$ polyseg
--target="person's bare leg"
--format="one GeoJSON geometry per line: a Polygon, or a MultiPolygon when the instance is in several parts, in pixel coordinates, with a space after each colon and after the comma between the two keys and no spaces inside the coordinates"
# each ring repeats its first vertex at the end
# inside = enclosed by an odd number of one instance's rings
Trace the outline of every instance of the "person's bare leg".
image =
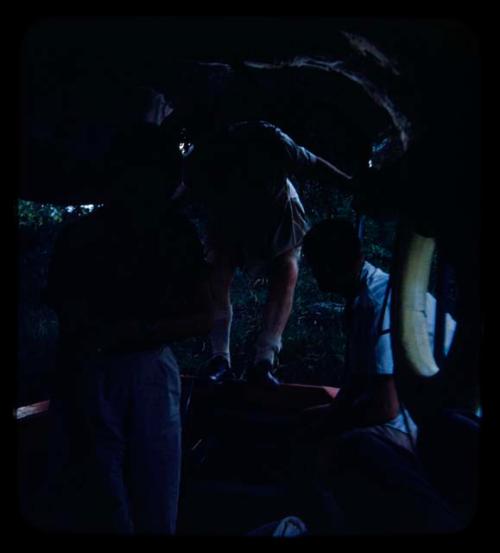
{"type": "Polygon", "coordinates": [[[215,254],[210,262],[210,281],[212,296],[214,304],[214,323],[210,335],[212,359],[219,356],[226,359],[231,366],[230,347],[230,336],[232,317],[232,308],[230,296],[230,290],[236,267],[228,255],[220,254],[215,254]]]}
{"type": "Polygon", "coordinates": [[[257,341],[256,348],[255,363],[266,360],[273,364],[276,354],[281,350],[281,338],[290,316],[293,304],[294,293],[298,277],[298,254],[296,249],[284,253],[274,259],[271,265],[268,296],[263,313],[263,326],[257,341]]]}

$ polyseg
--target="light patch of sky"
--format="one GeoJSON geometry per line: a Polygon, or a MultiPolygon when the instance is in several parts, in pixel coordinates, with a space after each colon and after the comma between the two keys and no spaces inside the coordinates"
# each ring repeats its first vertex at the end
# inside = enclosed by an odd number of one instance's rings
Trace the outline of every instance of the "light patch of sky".
{"type": "Polygon", "coordinates": [[[102,207],[102,204],[80,204],[82,205],[75,206],[73,205],[67,206],[64,208],[66,212],[71,213],[75,211],[75,209],[80,208],[89,212],[90,212],[97,208],[102,207]]]}

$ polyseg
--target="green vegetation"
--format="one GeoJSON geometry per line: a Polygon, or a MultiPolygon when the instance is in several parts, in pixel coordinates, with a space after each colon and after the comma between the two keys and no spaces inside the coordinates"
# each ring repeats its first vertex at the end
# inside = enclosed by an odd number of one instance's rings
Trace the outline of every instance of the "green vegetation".
{"type": "MultiPolygon", "coordinates": [[[[54,313],[43,304],[43,289],[46,284],[48,264],[56,235],[66,222],[89,212],[90,206],[76,207],[71,210],[47,204],[19,201],[18,210],[19,249],[18,262],[19,277],[18,320],[19,351],[18,358],[18,385],[17,404],[23,404],[44,399],[50,394],[50,377],[54,368],[58,326],[54,313]]],[[[343,374],[345,338],[342,327],[342,299],[319,291],[308,266],[302,262],[293,311],[283,341],[279,373],[285,381],[318,384],[339,385],[343,374]]],[[[254,342],[260,327],[261,312],[266,293],[266,283],[264,278],[251,283],[246,274],[238,272],[234,281],[232,296],[234,311],[232,334],[232,356],[236,370],[242,375],[252,360],[254,342]]],[[[350,197],[315,184],[311,184],[300,193],[312,224],[326,217],[347,217],[354,221],[355,212],[350,208],[350,197]]],[[[365,251],[369,260],[385,270],[389,269],[395,225],[367,219],[365,223],[365,251]]],[[[207,359],[209,351],[208,339],[191,339],[174,346],[182,371],[194,374],[207,359]]]]}

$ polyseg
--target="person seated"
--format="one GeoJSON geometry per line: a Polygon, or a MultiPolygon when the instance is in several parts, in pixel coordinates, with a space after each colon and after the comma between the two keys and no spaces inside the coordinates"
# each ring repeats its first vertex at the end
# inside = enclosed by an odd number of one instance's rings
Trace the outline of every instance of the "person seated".
{"type": "MultiPolygon", "coordinates": [[[[345,219],[323,220],[310,230],[304,239],[304,254],[322,291],[335,292],[346,299],[344,318],[347,340],[346,355],[347,379],[335,401],[335,412],[341,408],[346,417],[345,423],[357,427],[371,427],[405,448],[412,449],[416,438],[417,429],[408,412],[402,408],[398,399],[393,375],[394,367],[391,345],[390,326],[391,293],[389,288],[389,275],[371,264],[364,257],[360,240],[353,225],[345,219]]],[[[432,345],[434,338],[436,299],[427,292],[426,314],[429,335],[432,345]]],[[[451,315],[446,314],[445,353],[450,349],[456,324],[451,315]]]]}
{"type": "MultiPolygon", "coordinates": [[[[302,485],[303,492],[313,505],[325,500],[325,494],[329,496],[330,510],[335,516],[324,522],[321,530],[345,533],[375,533],[453,531],[460,529],[460,521],[450,504],[435,487],[422,467],[416,449],[417,427],[407,410],[400,404],[393,375],[394,370],[390,338],[390,304],[389,275],[365,260],[359,238],[352,224],[347,219],[324,220],[311,229],[304,239],[304,253],[321,290],[341,294],[347,301],[345,316],[347,379],[331,406],[311,410],[307,415],[304,433],[307,437],[297,457],[310,473],[307,483],[302,485]]],[[[426,311],[431,341],[433,336],[436,300],[428,293],[426,311]]],[[[456,324],[448,314],[446,318],[445,349],[449,350],[456,324]]]]}

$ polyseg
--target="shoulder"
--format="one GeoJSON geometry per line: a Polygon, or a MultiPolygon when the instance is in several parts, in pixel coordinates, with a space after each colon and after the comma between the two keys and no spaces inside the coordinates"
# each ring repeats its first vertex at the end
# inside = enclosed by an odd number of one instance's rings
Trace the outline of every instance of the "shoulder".
{"type": "MultiPolygon", "coordinates": [[[[383,271],[366,262],[362,274],[362,288],[358,300],[359,305],[365,310],[368,311],[375,316],[380,313],[384,306],[385,298],[389,281],[389,275],[383,271]]],[[[388,299],[387,306],[390,306],[390,296],[388,299]]]]}

